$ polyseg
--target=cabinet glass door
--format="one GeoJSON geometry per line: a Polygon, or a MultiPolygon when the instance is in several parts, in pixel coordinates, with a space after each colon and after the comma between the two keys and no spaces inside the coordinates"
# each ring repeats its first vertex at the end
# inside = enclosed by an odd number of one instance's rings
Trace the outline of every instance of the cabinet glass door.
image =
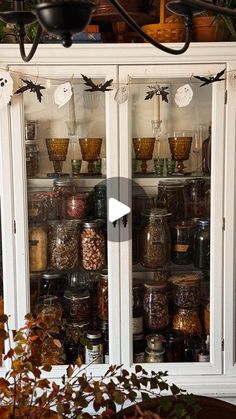
{"type": "MultiPolygon", "coordinates": [[[[93,91],[94,86],[102,86],[106,81],[115,79],[115,68],[86,67],[76,68],[69,66],[65,68],[39,68],[35,83],[40,84],[42,97],[29,93],[14,98],[12,109],[13,126],[12,131],[16,200],[19,199],[19,207],[16,212],[18,263],[22,262],[21,268],[26,294],[22,297],[23,306],[19,308],[20,320],[28,310],[59,327],[58,338],[62,345],[49,362],[56,365],[73,363],[79,355],[86,364],[92,363],[93,370],[100,364],[119,362],[119,324],[115,331],[111,326],[119,323],[119,309],[117,296],[119,292],[119,268],[116,242],[111,242],[107,228],[107,178],[118,175],[118,159],[111,164],[109,160],[110,156],[116,155],[117,141],[117,124],[116,103],[113,99],[110,91],[93,91]],[[79,337],[87,338],[88,345],[82,344],[79,337]],[[17,188],[17,174],[22,186],[17,188]],[[18,229],[18,222],[22,216],[23,221],[18,229]]],[[[30,69],[24,68],[25,74],[30,74],[30,69]]],[[[113,196],[117,197],[118,190],[113,190],[113,196]]]]}
{"type": "Polygon", "coordinates": [[[122,227],[121,260],[125,257],[129,268],[129,279],[123,266],[122,273],[123,322],[127,339],[123,341],[123,362],[130,364],[143,362],[152,368],[153,363],[164,363],[162,368],[168,369],[170,374],[217,373],[221,372],[221,292],[222,276],[223,176],[224,124],[219,115],[224,115],[224,81],[202,86],[200,81],[192,76],[206,76],[219,73],[223,66],[199,65],[183,65],[175,66],[130,67],[121,69],[121,82],[129,84],[129,100],[120,106],[120,129],[122,154],[128,157],[120,163],[122,176],[132,179],[129,201],[132,211],[127,227],[122,227]],[[124,322],[124,318],[129,318],[130,322],[124,322]]]}

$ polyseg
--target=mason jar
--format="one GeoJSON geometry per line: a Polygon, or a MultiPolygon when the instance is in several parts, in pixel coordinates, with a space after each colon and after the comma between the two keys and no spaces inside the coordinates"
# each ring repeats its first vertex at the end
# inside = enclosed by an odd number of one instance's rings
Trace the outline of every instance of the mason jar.
{"type": "Polygon", "coordinates": [[[169,261],[170,257],[170,233],[169,228],[167,222],[167,216],[170,214],[166,214],[163,210],[155,209],[147,209],[142,212],[143,221],[143,225],[141,229],[140,236],[140,253],[139,257],[142,265],[148,268],[161,268],[165,266],[169,261]]]}
{"type": "Polygon", "coordinates": [[[64,307],[66,319],[70,322],[80,322],[89,321],[91,313],[91,297],[88,288],[84,287],[80,287],[76,288],[67,287],[64,293],[64,307]]]}
{"type": "Polygon", "coordinates": [[[26,142],[25,140],[26,152],[26,167],[27,177],[33,177],[37,175],[39,171],[39,151],[37,143],[35,140],[27,140],[26,142]]]}
{"type": "Polygon", "coordinates": [[[143,303],[144,321],[145,325],[148,332],[156,332],[165,328],[169,325],[169,315],[168,302],[166,292],[166,282],[156,282],[152,281],[144,284],[144,294],[143,303]]]}
{"type": "Polygon", "coordinates": [[[175,305],[182,308],[191,308],[198,307],[201,301],[200,290],[200,276],[196,273],[188,274],[180,274],[172,277],[173,291],[173,300],[175,305]]]}
{"type": "Polygon", "coordinates": [[[65,202],[69,196],[76,194],[76,187],[74,182],[72,178],[66,177],[61,177],[59,178],[54,180],[53,183],[53,192],[57,193],[58,201],[58,218],[60,219],[64,219],[65,217],[65,202]]]}
{"type": "Polygon", "coordinates": [[[102,220],[91,220],[93,221],[83,223],[82,230],[80,234],[81,252],[81,261],[82,267],[86,270],[91,271],[102,270],[106,265],[106,241],[105,237],[104,224],[102,220]]]}
{"type": "Polygon", "coordinates": [[[83,219],[87,218],[88,208],[88,194],[86,193],[76,193],[78,194],[70,195],[66,198],[65,199],[63,203],[64,207],[63,210],[63,216],[67,219],[83,219]]]}
{"type": "Polygon", "coordinates": [[[70,221],[56,221],[49,223],[48,232],[48,262],[50,267],[59,271],[73,270],[77,268],[78,266],[79,247],[78,244],[78,227],[76,222],[70,221]]]}
{"type": "Polygon", "coordinates": [[[185,191],[187,210],[187,216],[190,218],[200,217],[204,217],[205,215],[205,200],[204,196],[205,194],[204,190],[205,184],[205,180],[203,179],[188,179],[190,180],[186,180],[185,187],[185,191]]]}
{"type": "Polygon", "coordinates": [[[195,333],[200,336],[201,336],[202,330],[201,324],[199,316],[199,312],[198,308],[178,308],[173,318],[172,325],[173,329],[179,330],[188,335],[195,333]]]}

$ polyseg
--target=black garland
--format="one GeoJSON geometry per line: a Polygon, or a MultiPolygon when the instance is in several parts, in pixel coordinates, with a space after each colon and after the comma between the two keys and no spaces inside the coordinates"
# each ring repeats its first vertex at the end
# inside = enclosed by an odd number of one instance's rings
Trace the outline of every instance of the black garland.
{"type": "Polygon", "coordinates": [[[168,96],[169,92],[165,90],[169,89],[168,88],[168,86],[164,86],[162,87],[158,85],[154,85],[156,86],[148,86],[148,87],[150,90],[146,92],[145,100],[149,100],[153,98],[156,94],[157,95],[161,96],[162,100],[168,103],[168,96]]]}
{"type": "Polygon", "coordinates": [[[82,77],[85,82],[85,85],[90,87],[89,89],[85,89],[85,91],[92,92],[99,91],[104,92],[113,90],[108,88],[109,87],[112,85],[113,79],[111,79],[102,84],[103,83],[98,84],[95,84],[92,80],[92,79],[82,74],[81,75],[82,77]]]}
{"type": "Polygon", "coordinates": [[[42,96],[41,90],[44,89],[45,89],[45,87],[39,84],[33,83],[31,80],[21,79],[26,85],[18,89],[15,93],[16,94],[22,93],[28,90],[31,92],[36,93],[37,98],[39,102],[41,102],[42,96]]]}

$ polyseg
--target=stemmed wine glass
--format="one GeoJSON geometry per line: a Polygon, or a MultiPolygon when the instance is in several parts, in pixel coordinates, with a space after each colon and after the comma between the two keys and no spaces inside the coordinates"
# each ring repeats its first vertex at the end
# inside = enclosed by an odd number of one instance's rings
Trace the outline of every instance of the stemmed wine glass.
{"type": "Polygon", "coordinates": [[[201,158],[202,149],[203,135],[203,126],[201,125],[195,130],[192,143],[192,149],[194,156],[195,154],[196,164],[195,169],[193,173],[195,175],[200,176],[202,175],[201,158]]]}

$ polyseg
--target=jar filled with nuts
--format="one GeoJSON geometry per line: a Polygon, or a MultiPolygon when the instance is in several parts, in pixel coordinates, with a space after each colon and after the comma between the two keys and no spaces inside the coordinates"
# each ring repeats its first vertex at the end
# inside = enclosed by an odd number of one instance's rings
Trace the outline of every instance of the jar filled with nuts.
{"type": "Polygon", "coordinates": [[[194,333],[198,334],[200,336],[202,332],[202,329],[200,320],[199,316],[199,312],[197,308],[188,309],[178,308],[173,318],[173,329],[181,330],[182,331],[187,335],[194,333]]]}
{"type": "Polygon", "coordinates": [[[48,235],[48,261],[50,267],[59,271],[72,270],[76,269],[78,266],[78,257],[79,253],[78,238],[78,227],[76,222],[72,221],[65,221],[61,222],[57,221],[49,222],[48,235]]]}
{"type": "Polygon", "coordinates": [[[165,266],[169,262],[170,256],[170,233],[169,228],[167,222],[167,217],[168,215],[165,210],[155,209],[147,209],[142,212],[143,224],[140,235],[140,253],[139,257],[142,265],[148,268],[161,268],[165,266]]]}
{"type": "Polygon", "coordinates": [[[175,305],[182,308],[192,308],[200,306],[200,279],[198,273],[190,273],[188,274],[181,274],[174,276],[173,275],[171,279],[173,286],[173,300],[175,305]]]}
{"type": "Polygon", "coordinates": [[[144,297],[143,304],[144,318],[144,322],[148,332],[156,332],[163,329],[167,327],[169,323],[169,317],[168,302],[166,292],[166,282],[156,282],[152,281],[149,283],[144,284],[144,297]]]}
{"type": "Polygon", "coordinates": [[[83,223],[82,230],[80,235],[81,251],[81,261],[82,267],[86,270],[92,271],[101,270],[106,266],[106,242],[104,228],[104,224],[102,220],[91,220],[93,221],[83,223]]]}

